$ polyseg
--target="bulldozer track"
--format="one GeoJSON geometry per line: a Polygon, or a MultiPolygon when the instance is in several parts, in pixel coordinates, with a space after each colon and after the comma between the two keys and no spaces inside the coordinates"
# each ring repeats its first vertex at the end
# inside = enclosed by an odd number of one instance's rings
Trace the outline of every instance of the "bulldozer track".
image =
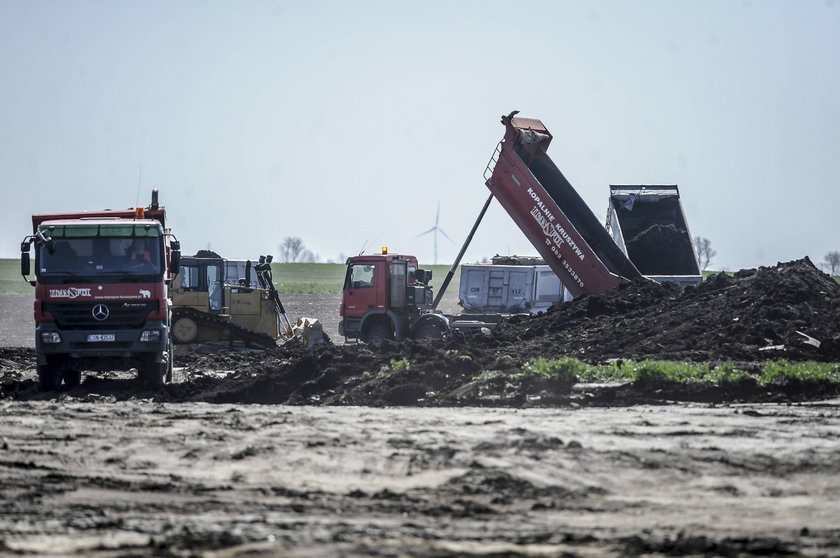
{"type": "Polygon", "coordinates": [[[195,342],[200,343],[225,344],[231,347],[238,346],[252,348],[277,348],[276,340],[267,334],[251,330],[241,326],[227,319],[190,308],[178,308],[173,311],[172,322],[173,328],[180,318],[188,318],[194,321],[199,328],[209,328],[219,331],[219,339],[210,341],[193,341],[182,343],[173,334],[173,339],[176,344],[190,344],[195,342]]]}

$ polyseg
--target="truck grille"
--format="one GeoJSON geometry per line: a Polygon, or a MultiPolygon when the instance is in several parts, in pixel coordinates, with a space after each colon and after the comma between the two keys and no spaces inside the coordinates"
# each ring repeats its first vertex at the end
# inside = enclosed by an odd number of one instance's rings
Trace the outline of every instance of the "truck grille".
{"type": "Polygon", "coordinates": [[[79,302],[43,303],[43,310],[50,313],[55,319],[59,327],[67,329],[114,328],[134,328],[141,327],[150,313],[158,309],[160,303],[156,300],[148,300],[144,301],[86,302],[79,302]],[[94,311],[95,307],[100,317],[106,312],[108,316],[98,320],[94,318],[94,311]],[[105,311],[100,306],[106,306],[105,311]]]}
{"type": "Polygon", "coordinates": [[[133,343],[130,342],[107,342],[103,343],[98,343],[94,344],[86,343],[69,343],[71,349],[83,349],[88,350],[95,349],[99,350],[110,349],[129,349],[133,343]]]}

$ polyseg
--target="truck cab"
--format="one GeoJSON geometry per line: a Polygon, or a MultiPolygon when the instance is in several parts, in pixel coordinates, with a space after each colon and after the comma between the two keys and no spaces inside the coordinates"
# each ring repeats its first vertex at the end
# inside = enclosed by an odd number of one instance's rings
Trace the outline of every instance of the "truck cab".
{"type": "Polygon", "coordinates": [[[428,283],[431,279],[431,271],[420,269],[416,257],[389,253],[384,248],[381,254],[364,255],[348,258],[340,310],[339,333],[346,338],[358,339],[372,343],[388,340],[400,341],[409,337],[418,338],[440,338],[449,326],[446,318],[431,311],[433,301],[432,290],[428,283]]]}

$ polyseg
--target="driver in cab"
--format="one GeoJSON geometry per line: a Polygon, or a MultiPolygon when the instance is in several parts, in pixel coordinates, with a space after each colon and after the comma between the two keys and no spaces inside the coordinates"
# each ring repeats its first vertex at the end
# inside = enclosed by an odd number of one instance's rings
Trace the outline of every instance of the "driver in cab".
{"type": "Polygon", "coordinates": [[[150,263],[152,262],[151,253],[148,248],[146,239],[140,238],[135,238],[131,246],[129,258],[131,262],[144,263],[142,262],[150,263]]]}

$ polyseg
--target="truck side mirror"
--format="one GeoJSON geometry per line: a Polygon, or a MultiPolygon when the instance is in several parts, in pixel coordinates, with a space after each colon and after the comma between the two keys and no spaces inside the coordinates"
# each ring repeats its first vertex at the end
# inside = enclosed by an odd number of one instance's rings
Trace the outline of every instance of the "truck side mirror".
{"type": "Polygon", "coordinates": [[[21,275],[25,278],[31,273],[30,254],[27,250],[27,252],[22,252],[21,257],[21,275]]]}
{"type": "Polygon", "coordinates": [[[172,239],[170,243],[170,270],[173,277],[179,273],[180,269],[180,241],[176,239],[172,239]]]}
{"type": "Polygon", "coordinates": [[[432,271],[430,270],[417,269],[415,272],[415,278],[419,283],[423,284],[427,284],[431,281],[432,277],[432,271]]]}
{"type": "Polygon", "coordinates": [[[171,273],[173,277],[178,274],[180,270],[180,257],[181,255],[180,250],[173,250],[171,253],[171,273]]]}

